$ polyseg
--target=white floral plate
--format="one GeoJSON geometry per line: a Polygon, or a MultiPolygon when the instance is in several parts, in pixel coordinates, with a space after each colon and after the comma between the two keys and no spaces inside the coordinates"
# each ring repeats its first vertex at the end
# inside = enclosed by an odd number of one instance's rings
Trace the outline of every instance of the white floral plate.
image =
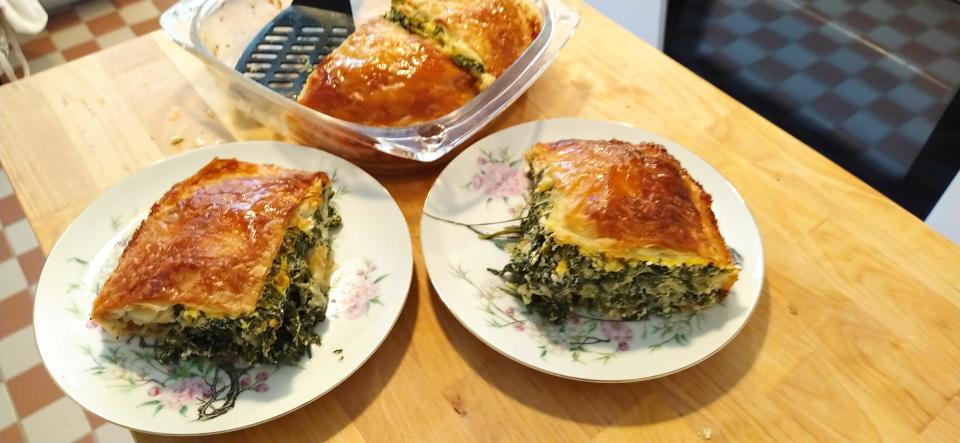
{"type": "Polygon", "coordinates": [[[70,226],[56,244],[45,265],[37,289],[34,320],[39,350],[46,368],[65,393],[93,413],[119,425],[142,432],[177,435],[211,434],[251,426],[291,412],[331,390],[358,369],[378,348],[392,328],[406,300],[413,268],[410,236],[402,214],[388,192],[373,177],[343,159],[315,149],[273,142],[243,142],[188,151],[143,169],[101,195],[70,226]],[[153,359],[151,349],[139,346],[138,341],[116,340],[87,319],[98,287],[116,264],[123,245],[155,202],[174,184],[195,173],[216,156],[304,170],[321,170],[330,174],[338,193],[333,199],[345,223],[334,239],[335,269],[326,321],[321,324],[322,344],[312,348],[312,358],[301,360],[301,367],[256,367],[242,370],[236,380],[240,392],[232,409],[223,407],[230,381],[225,372],[209,364],[187,363],[175,367],[163,366],[153,359]],[[215,411],[227,412],[212,418],[215,411]]]}
{"type": "Polygon", "coordinates": [[[452,161],[440,175],[426,199],[421,225],[423,251],[428,273],[442,301],[468,330],[500,353],[529,367],[562,377],[595,382],[630,382],[660,377],[693,366],[718,351],[742,329],[757,304],[763,280],[763,255],[760,234],[747,206],[734,187],[706,162],[672,141],[635,127],[617,123],[574,119],[559,119],[526,123],[497,132],[475,143],[452,161]],[[568,138],[624,140],[634,142],[651,141],[663,144],[713,197],[713,207],[722,235],[741,261],[742,273],[723,304],[709,308],[696,318],[650,319],[641,322],[605,321],[587,313],[572,316],[563,326],[547,324],[539,315],[529,312],[519,300],[500,290],[501,280],[486,269],[501,269],[509,260],[502,243],[479,239],[477,232],[490,233],[509,224],[500,222],[516,218],[523,207],[528,184],[522,154],[537,141],[554,141],[568,138]]]}

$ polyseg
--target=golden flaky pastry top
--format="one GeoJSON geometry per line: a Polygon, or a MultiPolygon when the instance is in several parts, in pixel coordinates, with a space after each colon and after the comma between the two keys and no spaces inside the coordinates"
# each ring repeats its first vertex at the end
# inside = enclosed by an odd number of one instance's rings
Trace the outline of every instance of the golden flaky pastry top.
{"type": "Polygon", "coordinates": [[[467,72],[459,68],[431,43],[382,18],[377,18],[360,26],[334,51],[323,58],[310,75],[298,99],[300,103],[328,115],[359,124],[390,127],[407,126],[441,117],[462,106],[477,94],[474,78],[467,72]]]}
{"type": "Polygon", "coordinates": [[[92,317],[102,323],[133,306],[168,306],[178,304],[203,311],[209,316],[237,317],[254,311],[275,255],[281,246],[289,220],[293,217],[302,200],[320,194],[330,179],[322,172],[311,173],[237,161],[233,159],[214,159],[194,175],[175,185],[155,204],[126,247],[115,270],[104,284],[93,305],[92,317]]]}
{"type": "Polygon", "coordinates": [[[437,24],[441,26],[454,38],[460,40],[476,52],[482,60],[488,73],[498,77],[513,64],[539,34],[542,26],[540,11],[528,0],[395,0],[394,5],[402,4],[420,12],[437,24]]]}
{"type": "Polygon", "coordinates": [[[576,245],[586,252],[614,258],[659,261],[670,265],[712,263],[722,267],[733,267],[731,256],[719,231],[711,206],[711,197],[662,146],[653,143],[635,144],[614,140],[563,140],[547,144],[538,143],[525,155],[534,172],[543,171],[544,177],[538,185],[541,190],[549,189],[553,207],[544,223],[558,242],[576,245]]]}

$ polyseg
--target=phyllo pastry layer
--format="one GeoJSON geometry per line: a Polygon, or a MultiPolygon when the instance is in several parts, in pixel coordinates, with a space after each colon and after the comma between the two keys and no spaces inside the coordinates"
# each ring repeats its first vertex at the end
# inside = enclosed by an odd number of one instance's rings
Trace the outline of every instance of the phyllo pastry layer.
{"type": "Polygon", "coordinates": [[[309,77],[299,97],[299,103],[328,115],[352,122],[372,126],[405,126],[438,118],[449,113],[463,105],[476,95],[475,81],[469,73],[459,68],[433,45],[418,35],[410,34],[398,25],[379,18],[363,24],[335,50],[320,61],[309,77]]]}
{"type": "Polygon", "coordinates": [[[321,172],[305,172],[226,159],[214,159],[197,173],[172,187],[153,207],[127,245],[116,268],[103,285],[93,305],[92,318],[116,335],[140,335],[157,337],[162,360],[173,361],[194,356],[259,363],[291,363],[299,360],[312,343],[320,342],[314,327],[324,320],[332,260],[329,231],[340,225],[340,218],[329,203],[333,193],[327,175],[321,172]]]}
{"type": "Polygon", "coordinates": [[[449,55],[457,65],[470,72],[478,79],[481,90],[502,74],[523,52],[541,31],[542,22],[539,12],[528,0],[393,0],[391,9],[387,17],[412,32],[434,41],[444,54],[449,55]]]}
{"type": "Polygon", "coordinates": [[[443,117],[463,106],[489,85],[519,58],[540,32],[542,24],[539,10],[527,0],[393,0],[391,8],[384,16],[362,24],[337,48],[318,62],[297,99],[301,104],[342,120],[370,126],[387,127],[410,126],[443,117]]]}
{"type": "Polygon", "coordinates": [[[662,146],[650,143],[634,144],[620,141],[563,140],[547,144],[535,144],[526,155],[532,184],[528,212],[520,226],[522,238],[511,253],[511,261],[499,274],[507,280],[509,289],[553,321],[563,321],[574,306],[581,305],[615,319],[643,319],[650,315],[670,315],[676,312],[694,313],[714,304],[725,296],[736,280],[739,272],[719,231],[711,206],[711,197],[662,146]]]}

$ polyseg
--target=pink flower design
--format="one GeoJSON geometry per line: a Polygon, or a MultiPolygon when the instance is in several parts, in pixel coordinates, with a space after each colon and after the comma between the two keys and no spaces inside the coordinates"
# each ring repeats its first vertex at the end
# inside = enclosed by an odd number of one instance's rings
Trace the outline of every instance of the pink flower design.
{"type": "Polygon", "coordinates": [[[527,190],[529,182],[526,176],[521,170],[512,168],[509,165],[501,163],[492,163],[482,169],[479,173],[475,175],[471,181],[471,185],[475,190],[479,190],[490,198],[505,198],[524,194],[527,190]]]}
{"type": "Polygon", "coordinates": [[[514,317],[515,312],[515,308],[513,307],[508,307],[505,311],[506,315],[507,315],[512,318],[514,317]]]}
{"type": "Polygon", "coordinates": [[[518,331],[524,331],[524,324],[521,322],[515,322],[517,323],[513,323],[513,328],[518,331]]]}
{"type": "Polygon", "coordinates": [[[601,323],[601,330],[604,337],[610,341],[618,343],[618,351],[624,351],[629,349],[629,343],[633,340],[634,333],[631,327],[625,322],[605,321],[601,323]]]}
{"type": "Polygon", "coordinates": [[[182,406],[194,403],[197,399],[208,398],[212,395],[212,391],[209,386],[202,377],[191,377],[177,380],[160,393],[160,399],[165,407],[177,409],[182,406]]]}
{"type": "Polygon", "coordinates": [[[267,372],[263,371],[259,371],[256,375],[255,379],[257,380],[255,381],[261,382],[266,380],[269,378],[269,374],[267,372]]]}
{"type": "Polygon", "coordinates": [[[240,378],[240,385],[242,388],[246,388],[250,386],[251,384],[251,378],[247,375],[245,375],[240,378]]]}
{"type": "Polygon", "coordinates": [[[361,279],[356,279],[351,286],[350,291],[351,295],[345,301],[347,306],[345,312],[348,319],[356,319],[365,313],[369,301],[377,297],[379,292],[377,286],[369,280],[363,278],[361,279]]]}
{"type": "Polygon", "coordinates": [[[265,383],[261,383],[257,385],[256,385],[254,389],[257,392],[261,393],[266,392],[269,390],[269,386],[265,383]]]}
{"type": "Polygon", "coordinates": [[[158,386],[153,386],[149,388],[147,392],[148,396],[155,397],[159,395],[160,393],[160,387],[158,386]]]}
{"type": "Polygon", "coordinates": [[[332,286],[330,294],[331,303],[336,303],[335,311],[331,315],[338,318],[355,319],[365,314],[371,302],[378,302],[379,289],[376,283],[387,275],[376,276],[372,274],[378,269],[371,262],[364,263],[356,261],[345,264],[332,275],[332,286]]]}

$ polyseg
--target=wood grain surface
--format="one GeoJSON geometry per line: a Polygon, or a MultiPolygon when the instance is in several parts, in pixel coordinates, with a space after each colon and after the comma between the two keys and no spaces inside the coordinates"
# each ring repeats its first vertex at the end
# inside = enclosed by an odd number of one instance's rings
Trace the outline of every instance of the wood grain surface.
{"type": "MultiPolygon", "coordinates": [[[[387,341],[357,373],[324,397],[287,416],[250,429],[196,440],[223,442],[307,441],[701,441],[707,428],[715,441],[960,441],[960,250],[907,212],[809,148],[585,5],[577,4],[584,18],[578,31],[545,76],[483,134],[531,120],[567,116],[625,121],[671,138],[709,161],[739,189],[756,217],[765,245],[767,275],[759,306],[743,332],[722,351],[694,368],[654,381],[614,385],[587,384],[541,374],[501,356],[468,333],[443,306],[430,285],[419,249],[419,211],[438,169],[408,176],[379,177],[401,205],[415,245],[415,275],[406,307],[387,341]]],[[[157,32],[0,88],[0,159],[46,252],[73,218],[101,192],[133,172],[174,153],[200,145],[239,139],[278,138],[269,131],[233,112],[199,62],[157,32]]],[[[137,434],[138,442],[155,442],[175,439],[137,434]]]]}

